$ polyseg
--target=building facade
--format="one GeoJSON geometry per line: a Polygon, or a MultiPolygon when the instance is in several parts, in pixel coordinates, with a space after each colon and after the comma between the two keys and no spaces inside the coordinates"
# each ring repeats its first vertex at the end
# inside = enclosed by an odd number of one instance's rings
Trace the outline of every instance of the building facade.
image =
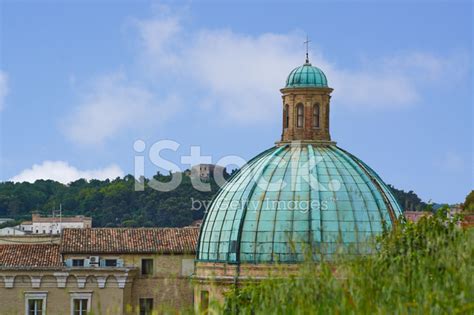
{"type": "Polygon", "coordinates": [[[200,164],[192,166],[190,175],[193,176],[199,177],[201,179],[207,180],[214,176],[217,173],[223,176],[225,171],[225,168],[221,166],[212,164],[200,164]]]}
{"type": "Polygon", "coordinates": [[[92,228],[92,218],[83,216],[65,217],[43,217],[38,214],[32,214],[32,221],[25,221],[20,224],[18,228],[23,231],[27,233],[36,234],[60,234],[63,229],[70,228],[92,228]]]}
{"type": "Polygon", "coordinates": [[[0,314],[68,314],[81,315],[90,312],[97,314],[152,314],[152,311],[165,310],[192,309],[193,301],[193,291],[190,277],[194,269],[195,248],[198,236],[198,228],[177,228],[105,229],[64,229],[60,244],[42,244],[0,245],[0,314]]]}
{"type": "Polygon", "coordinates": [[[414,222],[418,222],[421,218],[426,217],[432,216],[433,214],[434,213],[423,211],[404,211],[404,217],[409,221],[414,222]]]}
{"type": "Polygon", "coordinates": [[[27,233],[17,227],[6,227],[0,229],[0,236],[17,236],[24,235],[27,233]]]}

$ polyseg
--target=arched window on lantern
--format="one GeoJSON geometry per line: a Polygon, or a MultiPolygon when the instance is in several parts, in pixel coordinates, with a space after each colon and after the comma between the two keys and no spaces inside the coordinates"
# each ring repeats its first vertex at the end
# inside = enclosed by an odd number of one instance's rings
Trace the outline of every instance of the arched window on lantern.
{"type": "Polygon", "coordinates": [[[320,126],[320,105],[319,103],[315,103],[313,107],[313,128],[319,128],[320,126]]]}
{"type": "Polygon", "coordinates": [[[285,105],[284,114],[284,127],[285,129],[288,128],[289,124],[289,105],[287,105],[289,104],[285,105]]]}
{"type": "Polygon", "coordinates": [[[303,128],[304,122],[304,107],[301,103],[297,105],[297,115],[296,124],[297,128],[303,128]]]}

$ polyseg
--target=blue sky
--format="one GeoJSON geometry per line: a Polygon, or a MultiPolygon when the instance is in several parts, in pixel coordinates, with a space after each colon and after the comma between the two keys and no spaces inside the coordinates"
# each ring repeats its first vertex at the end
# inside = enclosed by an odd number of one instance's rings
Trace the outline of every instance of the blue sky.
{"type": "MultiPolygon", "coordinates": [[[[65,182],[79,177],[104,178],[133,172],[136,153],[133,148],[134,141],[141,138],[147,145],[145,153],[156,140],[171,139],[181,144],[177,152],[166,151],[165,158],[178,163],[182,155],[189,155],[190,145],[200,145],[203,154],[212,156],[213,163],[228,155],[236,155],[249,159],[274,144],[281,134],[280,92],[288,73],[304,61],[304,40],[307,33],[311,40],[310,60],[327,74],[329,83],[334,89],[331,107],[331,134],[338,145],[356,155],[376,170],[386,182],[406,190],[414,190],[426,201],[459,203],[474,186],[473,171],[472,48],[473,10],[471,1],[417,2],[400,1],[379,3],[366,1],[338,2],[232,2],[223,4],[216,1],[164,2],[145,1],[0,1],[0,99],[1,143],[0,180],[32,180],[36,178],[54,178],[65,182]]],[[[145,169],[148,176],[157,169],[148,161],[145,169]]]]}

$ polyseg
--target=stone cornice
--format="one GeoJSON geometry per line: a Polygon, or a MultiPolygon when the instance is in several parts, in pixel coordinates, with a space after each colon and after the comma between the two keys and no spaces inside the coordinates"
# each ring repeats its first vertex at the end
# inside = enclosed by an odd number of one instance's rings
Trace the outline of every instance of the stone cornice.
{"type": "Polygon", "coordinates": [[[292,141],[278,141],[274,144],[278,147],[286,145],[291,145],[289,146],[296,147],[309,145],[322,146],[335,146],[337,143],[335,141],[317,140],[296,140],[292,141]]]}
{"type": "Polygon", "coordinates": [[[334,90],[331,88],[323,88],[305,87],[302,87],[298,88],[284,88],[280,89],[280,91],[283,95],[302,94],[328,94],[332,92],[334,90]]]}
{"type": "Polygon", "coordinates": [[[127,283],[131,283],[136,276],[138,268],[68,268],[64,267],[53,270],[38,269],[20,270],[10,268],[9,270],[0,270],[0,282],[4,282],[5,288],[15,288],[15,277],[29,277],[31,284],[31,288],[38,288],[42,287],[42,278],[51,276],[56,279],[56,284],[53,286],[60,288],[67,288],[67,277],[74,277],[78,288],[85,288],[87,283],[87,278],[92,277],[96,278],[99,288],[105,288],[108,277],[114,277],[117,282],[119,288],[124,289],[127,283]]]}

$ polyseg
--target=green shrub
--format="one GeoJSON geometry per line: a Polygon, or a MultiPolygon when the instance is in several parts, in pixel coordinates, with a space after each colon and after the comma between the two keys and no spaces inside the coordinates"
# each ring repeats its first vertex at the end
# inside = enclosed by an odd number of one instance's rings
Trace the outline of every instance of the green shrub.
{"type": "Polygon", "coordinates": [[[424,217],[418,223],[402,222],[394,229],[385,233],[376,240],[372,246],[376,249],[372,255],[348,259],[335,259],[331,262],[314,263],[308,262],[301,265],[299,274],[281,279],[268,279],[255,284],[249,284],[238,288],[234,288],[228,293],[225,304],[217,311],[229,314],[461,314],[474,314],[474,230],[463,230],[457,227],[454,220],[447,219],[444,208],[431,217],[424,217]]]}

